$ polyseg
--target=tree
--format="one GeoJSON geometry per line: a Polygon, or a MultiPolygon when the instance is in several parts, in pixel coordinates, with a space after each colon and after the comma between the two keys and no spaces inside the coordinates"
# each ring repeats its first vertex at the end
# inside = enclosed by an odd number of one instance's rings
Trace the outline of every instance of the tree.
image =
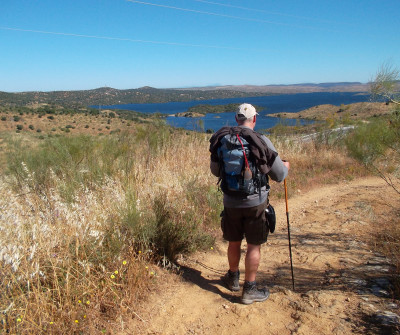
{"type": "Polygon", "coordinates": [[[395,104],[400,105],[400,70],[394,66],[391,62],[386,62],[381,65],[374,78],[371,82],[370,87],[371,94],[373,98],[383,98],[390,102],[395,104]]]}
{"type": "Polygon", "coordinates": [[[383,98],[396,105],[390,117],[374,119],[357,127],[352,134],[347,137],[346,144],[349,154],[354,158],[360,162],[367,168],[375,173],[385,180],[387,184],[400,194],[400,96],[399,86],[400,70],[389,63],[385,63],[380,68],[371,84],[371,93],[374,98],[383,98]]]}

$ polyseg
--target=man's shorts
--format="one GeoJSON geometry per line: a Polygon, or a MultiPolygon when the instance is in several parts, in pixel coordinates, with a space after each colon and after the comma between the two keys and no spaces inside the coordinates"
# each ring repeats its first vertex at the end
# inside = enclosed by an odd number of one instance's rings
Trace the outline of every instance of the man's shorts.
{"type": "Polygon", "coordinates": [[[266,242],[269,231],[265,211],[268,205],[268,201],[265,201],[264,203],[254,207],[242,208],[230,208],[224,207],[221,220],[221,227],[223,234],[223,238],[228,241],[242,241],[245,235],[247,243],[256,245],[260,245],[266,242]]]}

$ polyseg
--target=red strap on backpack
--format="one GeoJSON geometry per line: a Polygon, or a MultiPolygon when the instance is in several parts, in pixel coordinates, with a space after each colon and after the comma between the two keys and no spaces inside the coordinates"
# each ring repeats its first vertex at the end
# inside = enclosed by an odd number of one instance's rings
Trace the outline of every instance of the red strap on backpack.
{"type": "Polygon", "coordinates": [[[243,152],[245,160],[246,166],[249,170],[250,169],[249,165],[245,151],[243,144],[238,134],[236,134],[237,138],[239,141],[242,147],[243,152]]]}

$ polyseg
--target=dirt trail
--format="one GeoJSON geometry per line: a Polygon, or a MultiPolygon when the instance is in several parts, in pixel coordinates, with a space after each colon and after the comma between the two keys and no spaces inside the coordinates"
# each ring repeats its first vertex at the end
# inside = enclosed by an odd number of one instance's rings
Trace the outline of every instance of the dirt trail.
{"type": "MultiPolygon", "coordinates": [[[[399,207],[397,198],[380,178],[367,178],[347,183],[323,187],[289,199],[289,206],[296,291],[292,292],[284,200],[274,203],[278,215],[276,232],[270,236],[268,243],[262,247],[262,260],[258,274],[257,281],[268,286],[272,293],[267,301],[246,306],[240,303],[240,293],[229,292],[220,282],[220,277],[227,269],[226,242],[218,240],[214,249],[204,253],[200,253],[181,261],[182,276],[168,280],[160,292],[154,293],[145,309],[137,311],[142,320],[136,319],[126,328],[127,333],[152,334],[277,334],[281,335],[290,334],[399,334],[399,302],[391,299],[388,273],[390,266],[385,258],[373,252],[365,242],[381,214],[385,212],[387,204],[399,207]]],[[[243,256],[241,266],[242,280],[244,272],[243,256]]]]}

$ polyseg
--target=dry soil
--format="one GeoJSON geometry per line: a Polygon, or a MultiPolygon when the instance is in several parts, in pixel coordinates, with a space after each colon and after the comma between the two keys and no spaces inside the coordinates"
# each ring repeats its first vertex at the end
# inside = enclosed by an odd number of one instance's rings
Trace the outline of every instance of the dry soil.
{"type": "MultiPolygon", "coordinates": [[[[257,279],[259,283],[270,287],[271,295],[267,301],[250,305],[240,304],[240,292],[234,293],[223,286],[219,278],[227,269],[226,251],[227,243],[220,238],[212,249],[180,260],[180,275],[168,275],[160,278],[160,290],[153,293],[146,304],[136,309],[137,317],[125,325],[126,334],[230,334],[302,334],[306,335],[337,334],[399,334],[399,301],[392,298],[390,279],[391,266],[388,260],[374,250],[370,243],[372,232],[384,224],[388,213],[399,208],[399,197],[380,179],[371,177],[336,185],[322,187],[289,199],[289,208],[295,283],[295,291],[292,286],[289,256],[285,200],[274,203],[278,217],[276,232],[270,236],[267,244],[262,246],[262,258],[257,279]]],[[[242,280],[244,271],[243,264],[245,242],[242,247],[243,255],[241,264],[242,280]]]]}

